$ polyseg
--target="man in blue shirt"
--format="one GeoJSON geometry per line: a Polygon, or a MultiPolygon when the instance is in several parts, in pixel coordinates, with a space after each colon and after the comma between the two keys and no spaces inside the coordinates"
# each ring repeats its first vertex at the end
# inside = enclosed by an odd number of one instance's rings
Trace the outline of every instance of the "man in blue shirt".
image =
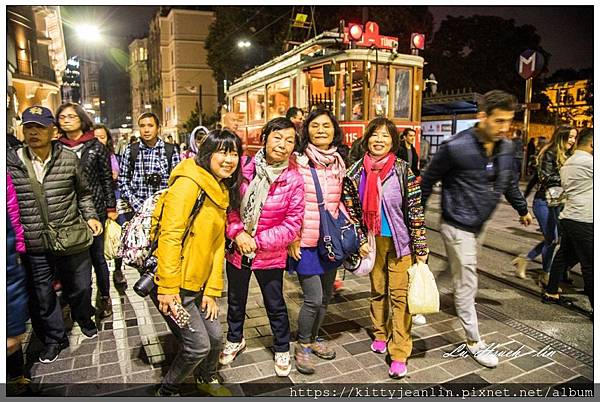
{"type": "MultiPolygon", "coordinates": [[[[119,214],[125,214],[125,221],[130,220],[134,213],[140,210],[145,200],[157,191],[168,187],[168,181],[171,170],[180,162],[180,157],[173,144],[166,143],[158,137],[161,123],[155,113],[148,112],[142,114],[138,119],[141,142],[130,144],[126,147],[121,159],[118,183],[121,194],[121,198],[117,206],[119,214]]],[[[115,271],[112,277],[117,285],[126,286],[126,281],[121,270],[122,260],[118,257],[115,261],[115,271]]]]}
{"type": "Polygon", "coordinates": [[[497,367],[498,358],[480,338],[475,302],[478,287],[477,268],[477,251],[483,240],[484,227],[503,195],[517,212],[523,225],[529,225],[532,220],[527,208],[527,203],[519,190],[514,172],[514,147],[507,137],[515,113],[516,101],[514,96],[499,90],[494,90],[485,94],[479,102],[478,124],[455,135],[443,142],[424,175],[421,186],[423,206],[431,194],[433,185],[442,180],[442,219],[441,230],[452,275],[456,311],[467,336],[466,349],[478,363],[490,368],[497,367]]]}

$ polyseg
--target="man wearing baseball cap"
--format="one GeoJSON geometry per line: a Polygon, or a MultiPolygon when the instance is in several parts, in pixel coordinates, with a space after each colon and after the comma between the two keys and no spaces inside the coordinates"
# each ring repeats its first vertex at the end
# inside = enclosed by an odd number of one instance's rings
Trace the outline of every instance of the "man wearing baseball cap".
{"type": "Polygon", "coordinates": [[[44,345],[39,357],[42,364],[56,361],[61,350],[69,346],[60,306],[52,285],[55,278],[60,279],[63,287],[63,294],[70,305],[73,321],[78,323],[83,335],[90,338],[97,337],[97,328],[91,318],[94,314],[91,302],[91,264],[89,249],[94,236],[102,234],[102,226],[95,211],[88,185],[79,168],[79,160],[76,154],[66,149],[53,139],[57,131],[52,112],[43,106],[31,106],[23,112],[22,119],[25,147],[7,150],[7,170],[11,177],[17,193],[27,252],[23,259],[27,274],[30,290],[30,312],[34,332],[44,345]]]}

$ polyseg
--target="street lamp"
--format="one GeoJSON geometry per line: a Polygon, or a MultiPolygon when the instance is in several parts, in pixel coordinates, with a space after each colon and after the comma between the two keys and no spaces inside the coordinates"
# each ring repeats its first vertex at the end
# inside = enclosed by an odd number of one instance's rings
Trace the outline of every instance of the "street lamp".
{"type": "Polygon", "coordinates": [[[251,42],[249,41],[244,40],[240,40],[239,42],[238,40],[237,46],[240,48],[247,48],[251,46],[251,42]]]}
{"type": "Polygon", "coordinates": [[[99,28],[97,26],[86,24],[75,26],[75,30],[80,39],[91,42],[98,42],[101,40],[101,36],[99,28]]]}

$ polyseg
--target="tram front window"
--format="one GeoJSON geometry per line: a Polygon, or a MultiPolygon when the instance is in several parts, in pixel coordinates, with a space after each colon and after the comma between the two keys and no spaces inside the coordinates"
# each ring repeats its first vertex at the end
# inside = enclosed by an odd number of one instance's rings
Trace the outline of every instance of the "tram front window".
{"type": "Polygon", "coordinates": [[[353,64],[352,73],[352,113],[351,120],[364,120],[363,94],[364,92],[364,63],[361,61],[355,61],[351,63],[353,64]]]}
{"type": "Polygon", "coordinates": [[[265,97],[264,90],[260,89],[258,90],[253,90],[248,93],[248,117],[249,123],[265,123],[265,97]]]}
{"type": "Polygon", "coordinates": [[[408,69],[394,68],[394,118],[409,119],[410,115],[410,111],[412,94],[410,82],[411,78],[410,72],[408,69]]]}
{"type": "Polygon", "coordinates": [[[371,99],[371,112],[370,114],[371,118],[379,116],[387,116],[389,91],[389,68],[386,66],[377,66],[377,71],[375,75],[374,66],[373,69],[372,76],[377,78],[374,86],[373,95],[371,99]]]}

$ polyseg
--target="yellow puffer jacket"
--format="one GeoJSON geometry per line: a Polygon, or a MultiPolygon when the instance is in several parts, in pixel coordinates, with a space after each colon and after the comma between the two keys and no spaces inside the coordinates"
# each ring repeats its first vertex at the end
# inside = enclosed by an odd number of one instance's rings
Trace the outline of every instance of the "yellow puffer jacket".
{"type": "Polygon", "coordinates": [[[158,219],[163,208],[160,224],[158,247],[155,253],[158,260],[158,267],[154,280],[160,294],[178,294],[181,288],[192,291],[204,290],[204,295],[220,297],[223,287],[223,274],[226,212],[229,202],[229,195],[226,187],[205,170],[197,165],[193,159],[185,159],[174,168],[169,179],[169,189],[159,201],[154,212],[153,221],[158,219]],[[200,188],[207,194],[204,202],[182,247],[182,239],[194,204],[198,196],[200,188]]]}

